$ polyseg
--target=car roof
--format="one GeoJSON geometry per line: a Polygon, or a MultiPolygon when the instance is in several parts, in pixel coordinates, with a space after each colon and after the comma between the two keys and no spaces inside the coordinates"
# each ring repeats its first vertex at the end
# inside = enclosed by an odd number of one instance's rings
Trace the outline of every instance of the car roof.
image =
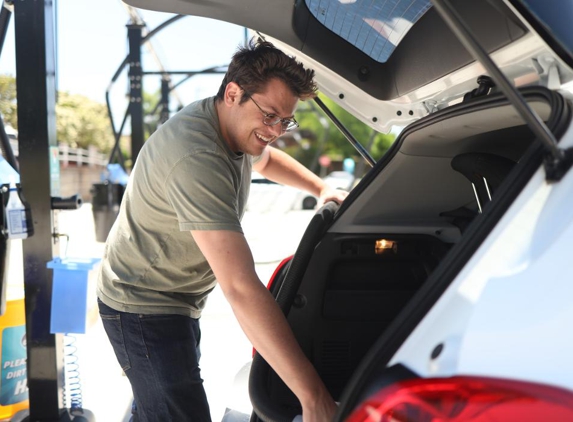
{"type": "MultiPolygon", "coordinates": [[[[429,7],[429,0],[387,0],[383,2],[358,2],[354,0],[267,0],[263,2],[256,0],[166,0],[159,2],[152,0],[126,0],[128,4],[140,8],[206,17],[241,25],[259,33],[316,71],[320,90],[370,126],[385,133],[395,126],[403,126],[451,103],[477,86],[477,77],[484,72],[453,34],[433,7],[429,7]],[[417,4],[420,11],[409,31],[405,32],[387,59],[379,61],[375,55],[366,53],[349,37],[336,30],[337,19],[351,7],[363,7],[358,13],[368,14],[382,3],[391,4],[393,9],[407,4],[417,4]],[[333,15],[329,26],[327,16],[320,20],[322,13],[333,15]],[[369,10],[359,4],[369,4],[369,10]]],[[[501,0],[454,1],[455,7],[486,51],[496,54],[496,61],[511,78],[525,84],[543,80],[539,75],[547,71],[539,62],[558,61],[561,82],[573,79],[573,75],[567,66],[561,69],[563,60],[553,50],[568,53],[567,42],[554,42],[551,49],[546,43],[553,41],[550,22],[539,23],[540,13],[529,13],[527,21],[510,5],[501,0]]],[[[523,14],[529,10],[522,2],[515,0],[523,14]]],[[[355,16],[352,20],[363,26],[363,22],[355,16]]],[[[528,4],[538,2],[529,0],[528,4]]],[[[569,26],[563,23],[559,27],[569,26]]]]}

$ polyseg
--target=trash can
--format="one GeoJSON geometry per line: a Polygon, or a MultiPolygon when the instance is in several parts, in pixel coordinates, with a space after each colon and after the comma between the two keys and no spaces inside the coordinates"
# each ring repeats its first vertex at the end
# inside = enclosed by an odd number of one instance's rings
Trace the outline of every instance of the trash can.
{"type": "Polygon", "coordinates": [[[112,226],[117,216],[125,188],[122,184],[112,183],[105,181],[101,183],[92,184],[92,209],[94,220],[96,239],[97,242],[105,242],[112,226]]]}
{"type": "Polygon", "coordinates": [[[47,263],[47,267],[53,269],[52,301],[51,308],[50,333],[64,333],[62,334],[75,333],[81,334],[86,333],[88,286],[88,277],[89,273],[100,260],[99,258],[55,258],[47,263]]]}

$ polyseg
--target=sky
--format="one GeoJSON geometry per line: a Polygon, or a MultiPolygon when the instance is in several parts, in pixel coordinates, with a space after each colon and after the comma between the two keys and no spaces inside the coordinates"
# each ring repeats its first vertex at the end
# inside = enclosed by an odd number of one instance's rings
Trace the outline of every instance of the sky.
{"type": "MultiPolygon", "coordinates": [[[[128,53],[127,24],[131,19],[121,0],[57,0],[57,70],[58,90],[82,95],[101,103],[105,103],[105,92],[109,88],[114,120],[121,121],[127,106],[127,67],[114,84],[110,86],[111,79],[128,53]]],[[[152,38],[153,48],[159,57],[164,69],[174,71],[197,71],[216,66],[227,65],[238,46],[244,44],[245,31],[243,27],[205,18],[186,16],[165,28],[152,38]]],[[[178,98],[183,105],[204,97],[216,94],[222,75],[197,75],[182,83],[171,100],[170,107],[174,111],[179,104],[178,98]]],[[[12,17],[0,59],[0,74],[15,74],[14,17],[12,17]]],[[[153,29],[174,15],[138,9],[149,29],[153,29]]],[[[143,71],[156,71],[161,69],[147,48],[142,47],[143,71]]],[[[149,75],[144,77],[144,90],[152,92],[160,88],[160,76],[149,75]]],[[[174,84],[183,76],[172,76],[174,84]]]]}

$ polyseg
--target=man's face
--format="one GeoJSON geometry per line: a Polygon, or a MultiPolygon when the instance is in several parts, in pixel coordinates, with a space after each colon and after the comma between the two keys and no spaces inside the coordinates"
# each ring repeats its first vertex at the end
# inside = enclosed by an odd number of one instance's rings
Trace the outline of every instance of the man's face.
{"type": "Polygon", "coordinates": [[[241,152],[256,156],[260,155],[266,146],[273,142],[280,136],[285,133],[281,123],[271,126],[265,125],[263,121],[265,113],[277,115],[284,119],[293,118],[298,99],[280,79],[271,79],[263,91],[252,95],[250,99],[240,105],[238,100],[232,111],[233,117],[228,127],[229,141],[231,148],[236,152],[241,152]]]}

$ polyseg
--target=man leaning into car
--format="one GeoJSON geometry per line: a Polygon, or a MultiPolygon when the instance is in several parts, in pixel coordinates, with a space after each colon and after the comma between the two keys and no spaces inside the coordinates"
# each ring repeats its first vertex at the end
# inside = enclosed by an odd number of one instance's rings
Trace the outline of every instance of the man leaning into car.
{"type": "Polygon", "coordinates": [[[302,406],[304,421],[329,421],[335,416],[335,403],[314,369],[298,345],[280,309],[255,272],[254,261],[240,226],[249,191],[251,170],[255,170],[271,180],[305,190],[319,197],[322,202],[333,200],[340,203],[347,194],[329,188],[322,180],[283,152],[267,146],[287,131],[297,127],[294,112],[298,102],[316,96],[315,73],[260,38],[235,53],[216,96],[192,103],[174,116],[152,135],[141,150],[127,186],[118,217],[108,237],[98,282],[98,302],[103,323],[118,360],[132,386],[135,403],[133,421],[210,421],[210,413],[199,369],[199,319],[208,295],[218,283],[249,340],[298,398],[302,406]]]}

